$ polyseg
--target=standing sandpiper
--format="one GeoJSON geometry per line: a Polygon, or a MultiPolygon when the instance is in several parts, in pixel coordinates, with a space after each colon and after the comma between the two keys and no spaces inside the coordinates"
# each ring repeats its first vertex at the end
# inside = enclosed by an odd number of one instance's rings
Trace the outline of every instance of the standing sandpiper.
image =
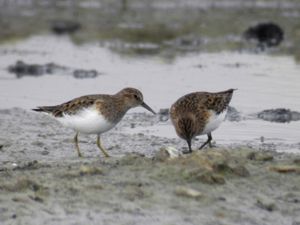
{"type": "Polygon", "coordinates": [[[192,153],[191,142],[195,136],[207,134],[208,138],[206,142],[201,145],[199,149],[201,149],[208,144],[212,147],[211,143],[212,137],[211,132],[218,128],[221,123],[225,118],[226,113],[228,104],[231,100],[234,89],[230,89],[225,91],[215,93],[203,92],[196,92],[188,94],[180,98],[171,106],[170,113],[171,118],[172,122],[175,127],[176,132],[178,136],[187,141],[189,151],[185,153],[192,153]]]}
{"type": "Polygon", "coordinates": [[[122,118],[129,109],[139,106],[142,106],[154,114],[156,113],[143,101],[143,96],[141,92],[134,88],[126,88],[113,95],[107,95],[103,94],[95,95],[90,95],[79,97],[62,104],[54,106],[44,106],[38,107],[33,111],[44,112],[50,114],[62,124],[75,130],[76,134],[74,138],[76,149],[79,157],[83,156],[82,155],[79,148],[78,141],[78,133],[97,134],[97,146],[107,158],[109,155],[101,144],[100,139],[101,134],[113,128],[122,118]]]}

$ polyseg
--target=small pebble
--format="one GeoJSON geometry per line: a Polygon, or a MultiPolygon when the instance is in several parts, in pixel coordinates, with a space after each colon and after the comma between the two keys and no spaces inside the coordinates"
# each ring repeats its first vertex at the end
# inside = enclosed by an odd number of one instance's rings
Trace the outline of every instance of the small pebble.
{"type": "Polygon", "coordinates": [[[192,198],[196,199],[202,197],[203,195],[202,193],[196,190],[186,187],[184,187],[180,186],[176,188],[175,193],[176,195],[186,197],[192,198]]]}
{"type": "Polygon", "coordinates": [[[49,151],[45,150],[40,153],[43,155],[48,155],[49,153],[49,151]]]}

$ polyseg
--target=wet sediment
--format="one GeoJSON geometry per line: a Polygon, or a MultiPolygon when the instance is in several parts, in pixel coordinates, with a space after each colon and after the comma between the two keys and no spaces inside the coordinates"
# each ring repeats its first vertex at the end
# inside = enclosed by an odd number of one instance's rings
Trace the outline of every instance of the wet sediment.
{"type": "MultiPolygon", "coordinates": [[[[282,220],[289,224],[299,222],[298,205],[300,200],[299,189],[300,164],[298,155],[259,150],[240,145],[235,147],[226,146],[198,151],[185,155],[173,153],[182,149],[176,145],[177,139],[161,139],[147,134],[138,136],[127,134],[122,135],[115,130],[108,132],[104,139],[113,157],[104,159],[90,138],[85,138],[81,143],[85,157],[77,158],[71,141],[72,133],[45,116],[18,109],[1,110],[1,128],[8,130],[1,137],[0,199],[2,203],[0,217],[3,224],[10,224],[14,222],[32,223],[32,217],[37,223],[52,224],[54,220],[59,224],[71,224],[75,221],[88,223],[105,220],[105,224],[116,224],[123,222],[138,224],[142,221],[146,224],[168,223],[177,224],[220,224],[224,223],[237,224],[245,223],[250,224],[280,224],[282,220]],[[170,145],[174,146],[172,157],[168,154],[170,145]],[[48,154],[41,153],[48,150],[48,154]],[[147,155],[147,151],[153,152],[147,155]]],[[[130,120],[124,120],[123,126],[130,126],[130,120]]],[[[137,118],[143,114],[137,114],[137,118]]]]}

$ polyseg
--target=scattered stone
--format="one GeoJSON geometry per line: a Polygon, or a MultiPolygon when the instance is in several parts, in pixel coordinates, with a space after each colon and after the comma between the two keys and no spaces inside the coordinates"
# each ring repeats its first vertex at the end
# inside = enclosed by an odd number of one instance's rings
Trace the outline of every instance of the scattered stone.
{"type": "Polygon", "coordinates": [[[226,115],[226,119],[233,122],[238,122],[242,120],[241,114],[237,111],[237,109],[231,106],[228,106],[227,114],[226,115]]]}
{"type": "Polygon", "coordinates": [[[283,196],[283,200],[290,203],[294,203],[296,204],[300,203],[300,196],[297,192],[297,194],[292,192],[291,192],[287,193],[287,194],[283,196]]]}
{"type": "Polygon", "coordinates": [[[12,201],[16,202],[25,203],[25,204],[29,203],[29,202],[28,198],[20,197],[14,197],[13,196],[12,201]]]}
{"type": "Polygon", "coordinates": [[[148,162],[150,163],[152,160],[146,157],[145,156],[145,155],[137,153],[130,153],[128,154],[127,154],[123,157],[120,159],[119,164],[124,166],[125,165],[142,165],[148,162]]]}
{"type": "Polygon", "coordinates": [[[169,109],[167,108],[163,109],[160,109],[158,114],[159,116],[159,121],[163,122],[167,122],[165,121],[169,120],[169,109]]]}
{"type": "Polygon", "coordinates": [[[268,168],[272,171],[274,171],[280,173],[300,173],[300,167],[296,165],[278,165],[276,166],[272,166],[268,168]]]}
{"type": "Polygon", "coordinates": [[[82,176],[86,175],[90,175],[103,174],[103,172],[100,168],[96,167],[92,167],[83,165],[83,166],[80,167],[79,174],[82,176]]]}
{"type": "Polygon", "coordinates": [[[197,198],[203,197],[203,193],[200,192],[196,190],[186,187],[182,186],[178,186],[177,188],[176,186],[175,193],[177,196],[181,196],[190,198],[199,199],[197,198]]]}
{"type": "Polygon", "coordinates": [[[198,49],[200,49],[199,48],[203,42],[202,39],[197,36],[193,35],[185,35],[187,36],[182,36],[174,39],[170,41],[170,40],[164,42],[165,45],[171,46],[178,49],[178,50],[185,51],[194,51],[198,49]]]}
{"type": "Polygon", "coordinates": [[[147,42],[149,43],[143,43],[139,42],[133,43],[127,43],[121,46],[125,49],[134,51],[137,54],[143,55],[158,54],[160,52],[161,48],[162,47],[158,44],[147,42]]]}
{"type": "Polygon", "coordinates": [[[248,177],[250,176],[250,172],[243,166],[241,165],[239,165],[232,168],[233,175],[234,174],[240,177],[248,177]]]}
{"type": "Polygon", "coordinates": [[[207,172],[205,172],[198,174],[197,179],[199,181],[204,182],[202,183],[213,184],[224,184],[226,183],[225,179],[223,175],[211,172],[205,171],[207,172]]]}
{"type": "Polygon", "coordinates": [[[296,164],[300,164],[300,158],[296,158],[298,159],[294,159],[294,163],[296,164]]]}
{"type": "Polygon", "coordinates": [[[12,65],[8,67],[8,71],[15,74],[18,78],[20,78],[24,76],[40,76],[48,74],[50,75],[53,74],[67,74],[71,75],[75,78],[79,79],[94,78],[102,74],[95,70],[92,70],[74,69],[58,65],[54,63],[48,63],[43,65],[35,64],[28,64],[22,61],[17,61],[15,65],[12,65]]]}
{"type": "Polygon", "coordinates": [[[165,161],[169,159],[173,159],[178,157],[183,154],[175,148],[170,146],[166,146],[168,147],[164,147],[159,150],[156,154],[154,158],[159,161],[165,161]]]}
{"type": "Polygon", "coordinates": [[[271,153],[257,152],[253,152],[249,153],[247,157],[249,160],[262,161],[270,161],[274,159],[273,155],[271,153]]]}
{"type": "Polygon", "coordinates": [[[23,179],[19,179],[15,184],[5,184],[0,186],[0,190],[3,189],[12,192],[19,192],[24,191],[29,189],[30,190],[35,192],[40,190],[41,189],[45,188],[41,185],[32,180],[25,178],[21,178],[23,179]]]}
{"type": "Polygon", "coordinates": [[[44,149],[41,153],[41,155],[49,155],[49,151],[45,150],[44,149]]]}
{"type": "Polygon", "coordinates": [[[124,197],[129,200],[132,201],[136,201],[134,200],[141,199],[147,197],[147,193],[145,192],[141,186],[131,185],[126,185],[124,188],[124,197]]]}
{"type": "Polygon", "coordinates": [[[284,32],[280,26],[276,24],[270,22],[268,23],[261,23],[256,25],[249,28],[244,32],[244,36],[246,40],[253,40],[257,41],[257,46],[262,50],[263,50],[268,47],[272,47],[277,46],[283,41],[284,37],[284,32]]]}
{"type": "Polygon", "coordinates": [[[271,109],[265,110],[257,114],[257,117],[264,120],[274,122],[283,123],[300,120],[300,113],[295,111],[290,111],[292,110],[281,108],[277,108],[279,109],[271,109]]]}
{"type": "Polygon", "coordinates": [[[96,185],[91,185],[87,186],[88,189],[99,190],[103,190],[103,186],[99,184],[94,184],[96,185]]]}
{"type": "Polygon", "coordinates": [[[53,74],[66,72],[70,70],[68,67],[63,66],[53,63],[48,63],[43,66],[45,66],[45,70],[47,74],[53,74]]]}
{"type": "Polygon", "coordinates": [[[266,197],[261,197],[257,198],[257,200],[256,205],[260,208],[271,212],[272,211],[276,210],[277,208],[273,200],[266,197]]]}
{"type": "Polygon", "coordinates": [[[225,202],[226,201],[228,200],[224,197],[222,196],[221,196],[217,198],[217,200],[225,202]]]}
{"type": "Polygon", "coordinates": [[[27,64],[22,61],[17,61],[15,65],[11,66],[8,67],[8,71],[11,73],[14,73],[19,78],[26,75],[37,76],[39,76],[45,73],[45,69],[42,65],[32,64],[27,64]]]}
{"type": "Polygon", "coordinates": [[[154,159],[158,161],[163,162],[169,159],[169,153],[164,149],[162,148],[155,154],[154,159]]]}
{"type": "Polygon", "coordinates": [[[2,214],[6,212],[8,212],[8,208],[0,207],[0,213],[2,214]]]}
{"type": "Polygon", "coordinates": [[[0,146],[0,150],[5,150],[3,149],[7,148],[11,146],[13,142],[9,140],[0,140],[1,141],[0,146]]]}
{"type": "Polygon", "coordinates": [[[33,161],[26,162],[20,165],[16,165],[13,170],[27,170],[36,169],[40,167],[40,165],[37,160],[33,160],[33,161]]]}
{"type": "Polygon", "coordinates": [[[81,24],[75,21],[65,20],[56,20],[58,21],[54,21],[51,23],[51,27],[50,27],[52,31],[53,32],[58,35],[66,34],[70,34],[75,32],[79,30],[81,28],[81,24]]]}
{"type": "Polygon", "coordinates": [[[58,65],[53,63],[49,63],[44,65],[32,64],[28,64],[22,61],[17,61],[15,65],[12,65],[8,67],[8,71],[11,73],[13,73],[18,77],[16,78],[20,78],[24,76],[40,76],[46,74],[52,74],[60,72],[64,72],[68,71],[68,68],[64,67],[58,65]]]}
{"type": "Polygon", "coordinates": [[[44,202],[43,198],[42,198],[38,196],[29,196],[29,198],[37,202],[43,203],[44,202]]]}
{"type": "Polygon", "coordinates": [[[35,141],[30,144],[40,147],[43,147],[45,144],[43,142],[39,141],[35,141]]]}

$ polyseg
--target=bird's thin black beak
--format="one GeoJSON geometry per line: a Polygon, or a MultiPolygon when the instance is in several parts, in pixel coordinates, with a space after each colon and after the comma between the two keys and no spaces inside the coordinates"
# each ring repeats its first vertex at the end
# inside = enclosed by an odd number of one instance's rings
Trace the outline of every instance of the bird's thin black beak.
{"type": "Polygon", "coordinates": [[[144,102],[142,102],[141,105],[143,107],[154,114],[154,115],[157,114],[153,111],[155,110],[153,110],[144,102]]]}

